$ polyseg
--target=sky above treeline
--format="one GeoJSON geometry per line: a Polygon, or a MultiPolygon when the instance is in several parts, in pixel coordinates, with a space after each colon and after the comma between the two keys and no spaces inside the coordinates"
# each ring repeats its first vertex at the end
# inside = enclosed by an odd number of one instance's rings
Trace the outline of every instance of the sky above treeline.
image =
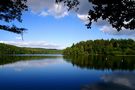
{"type": "Polygon", "coordinates": [[[9,32],[4,31],[0,30],[0,36],[1,34],[0,42],[14,45],[24,47],[30,47],[45,48],[58,49],[62,49],[72,45],[74,43],[76,43],[80,41],[92,40],[99,39],[109,39],[113,38],[118,39],[126,39],[130,38],[134,39],[135,35],[135,30],[126,30],[124,29],[118,33],[116,29],[112,28],[110,24],[108,22],[101,20],[100,19],[97,23],[93,23],[91,29],[86,29],[88,28],[84,25],[88,22],[87,15],[87,14],[90,8],[92,8],[92,4],[89,3],[88,0],[78,0],[80,1],[80,5],[77,7],[81,8],[76,12],[74,10],[70,11],[68,11],[66,7],[61,3],[57,4],[56,5],[55,0],[28,0],[27,4],[29,8],[29,11],[23,13],[22,17],[23,21],[24,22],[20,23],[16,21],[9,23],[11,24],[0,21],[1,24],[10,25],[15,24],[15,25],[20,27],[24,27],[28,29],[23,35],[24,39],[22,42],[21,35],[20,35],[9,32]]]}

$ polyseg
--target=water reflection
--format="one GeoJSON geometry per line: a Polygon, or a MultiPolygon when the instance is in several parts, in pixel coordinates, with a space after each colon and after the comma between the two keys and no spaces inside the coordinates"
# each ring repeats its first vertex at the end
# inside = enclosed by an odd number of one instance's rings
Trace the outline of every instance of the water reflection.
{"type": "Polygon", "coordinates": [[[64,56],[64,59],[68,62],[72,63],[72,64],[81,68],[93,69],[104,70],[134,70],[135,68],[135,58],[134,56],[130,57],[132,56],[77,56],[79,57],[73,56],[69,56],[71,57],[64,56]]]}
{"type": "Polygon", "coordinates": [[[58,58],[63,57],[59,55],[50,55],[52,56],[48,55],[49,56],[45,55],[44,56],[42,55],[37,56],[39,55],[29,55],[31,56],[27,55],[23,55],[23,54],[21,55],[15,55],[11,56],[13,55],[4,56],[0,56],[0,69],[7,68],[11,68],[16,71],[21,71],[25,69],[32,68],[42,68],[52,64],[58,63],[60,60],[56,58],[58,58]]]}
{"type": "Polygon", "coordinates": [[[0,65],[8,64],[17,62],[18,61],[23,61],[36,60],[41,60],[49,58],[55,59],[63,56],[61,55],[55,55],[55,54],[51,56],[52,55],[39,55],[35,54],[31,55],[27,54],[22,55],[24,54],[19,54],[15,55],[11,55],[5,56],[0,56],[0,65]]]}
{"type": "Polygon", "coordinates": [[[122,85],[130,88],[135,89],[135,73],[133,72],[114,72],[110,75],[104,75],[102,78],[106,83],[111,82],[115,84],[122,85]]]}
{"type": "Polygon", "coordinates": [[[21,71],[26,68],[38,68],[47,67],[45,66],[53,64],[58,63],[58,60],[45,59],[43,60],[38,60],[32,61],[34,60],[30,61],[21,61],[9,64],[1,65],[0,64],[0,68],[14,68],[15,71],[21,71]]]}
{"type": "Polygon", "coordinates": [[[105,75],[104,75],[100,78],[104,81],[103,82],[99,82],[91,85],[86,85],[81,89],[84,90],[135,90],[135,72],[113,72],[113,73],[105,75]]]}
{"type": "Polygon", "coordinates": [[[56,55],[38,55],[16,55],[12,56],[0,56],[0,90],[39,90],[40,87],[40,90],[135,90],[135,62],[134,57],[122,57],[102,56],[89,56],[83,57],[85,56],[73,57],[68,57],[56,55]],[[87,68],[85,69],[82,68],[87,68]]]}
{"type": "Polygon", "coordinates": [[[77,56],[79,57],[73,56],[69,56],[71,57],[64,56],[64,59],[68,62],[72,63],[73,66],[76,66],[81,68],[87,68],[87,70],[92,70],[92,69],[101,71],[108,72],[109,69],[112,72],[110,73],[105,73],[99,77],[100,79],[99,81],[91,84],[85,84],[82,88],[81,90],[135,90],[135,63],[134,56],[130,57],[132,56],[77,56]]]}

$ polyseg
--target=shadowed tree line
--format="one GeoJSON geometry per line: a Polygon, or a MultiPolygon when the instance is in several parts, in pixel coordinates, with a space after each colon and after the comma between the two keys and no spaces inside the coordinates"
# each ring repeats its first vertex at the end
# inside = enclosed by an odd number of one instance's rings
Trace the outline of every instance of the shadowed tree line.
{"type": "Polygon", "coordinates": [[[135,55],[135,41],[131,39],[125,40],[127,39],[121,39],[117,40],[117,39],[106,40],[100,39],[102,40],[94,40],[82,41],[78,43],[74,44],[70,47],[69,47],[64,50],[63,49],[63,54],[66,55],[70,56],[71,55],[79,56],[80,55],[135,55]]]}
{"type": "Polygon", "coordinates": [[[49,49],[37,48],[31,48],[19,47],[11,45],[0,43],[0,55],[9,54],[61,54],[62,52],[62,50],[53,49],[49,49]]]}

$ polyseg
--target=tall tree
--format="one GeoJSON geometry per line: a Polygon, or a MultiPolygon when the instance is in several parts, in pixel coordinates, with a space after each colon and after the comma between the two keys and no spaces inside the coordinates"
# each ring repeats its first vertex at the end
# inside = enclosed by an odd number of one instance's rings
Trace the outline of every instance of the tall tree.
{"type": "MultiPolygon", "coordinates": [[[[1,0],[0,3],[0,20],[5,22],[9,23],[15,20],[20,21],[18,22],[22,22],[21,15],[22,17],[22,12],[25,11],[27,11],[27,7],[28,8],[26,4],[27,0],[1,0]]],[[[22,34],[24,30],[27,30],[24,28],[19,28],[14,25],[11,26],[5,25],[0,24],[0,30],[3,30],[13,32],[18,34],[22,34]]]]}
{"type": "MultiPolygon", "coordinates": [[[[93,4],[93,8],[89,8],[91,9],[88,12],[88,16],[89,22],[90,23],[86,24],[87,28],[91,28],[91,25],[93,21],[96,21],[97,23],[98,19],[100,19],[107,20],[112,26],[113,27],[117,29],[118,31],[122,30],[122,28],[133,30],[135,29],[135,0],[88,0],[89,2],[93,4]]],[[[78,6],[80,2],[78,1],[80,0],[56,0],[56,3],[62,2],[66,3],[64,4],[69,7],[69,10],[78,6]]]]}

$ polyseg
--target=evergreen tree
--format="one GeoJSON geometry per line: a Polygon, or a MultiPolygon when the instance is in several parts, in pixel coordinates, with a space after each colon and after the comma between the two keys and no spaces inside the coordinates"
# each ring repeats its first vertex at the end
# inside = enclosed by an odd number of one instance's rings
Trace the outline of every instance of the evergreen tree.
{"type": "MultiPolygon", "coordinates": [[[[0,3],[0,20],[5,22],[8,23],[12,22],[12,21],[16,20],[20,22],[22,22],[22,18],[21,20],[22,13],[23,11],[27,11],[27,7],[28,8],[26,4],[27,0],[1,0],[0,3]]],[[[14,25],[11,26],[5,25],[0,24],[0,30],[3,30],[19,34],[21,34],[27,29],[23,28],[19,28],[14,25]]]]}

